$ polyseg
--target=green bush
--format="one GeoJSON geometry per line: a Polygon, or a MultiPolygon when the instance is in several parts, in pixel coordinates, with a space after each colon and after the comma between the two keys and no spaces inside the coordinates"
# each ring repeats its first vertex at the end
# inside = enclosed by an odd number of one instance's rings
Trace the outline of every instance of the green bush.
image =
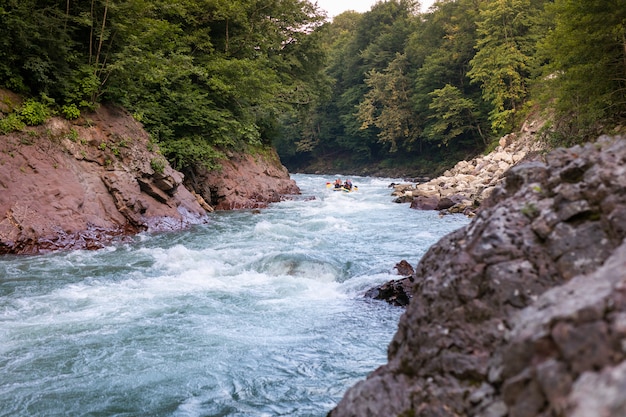
{"type": "Polygon", "coordinates": [[[95,102],[94,102],[100,87],[100,81],[94,72],[94,68],[89,65],[82,65],[81,67],[73,72],[68,80],[68,84],[65,89],[63,98],[64,102],[74,103],[77,108],[81,108],[91,110],[95,110],[95,102]]]}
{"type": "Polygon", "coordinates": [[[24,122],[20,119],[19,115],[15,113],[11,113],[6,117],[0,120],[0,134],[7,134],[14,131],[19,131],[25,128],[24,122]]]}
{"type": "Polygon", "coordinates": [[[51,112],[49,108],[43,103],[33,99],[28,99],[30,100],[25,101],[19,112],[20,119],[27,125],[31,126],[40,125],[44,123],[51,116],[51,112]]]}
{"type": "Polygon", "coordinates": [[[195,165],[204,166],[207,170],[211,170],[221,168],[218,160],[225,157],[223,153],[216,149],[200,136],[186,137],[179,139],[166,142],[161,144],[164,153],[173,165],[175,169],[182,169],[186,167],[191,167],[195,165]]]}
{"type": "Polygon", "coordinates": [[[67,120],[74,120],[81,116],[79,115],[81,114],[79,108],[73,103],[71,104],[62,106],[61,112],[67,120]]]}
{"type": "Polygon", "coordinates": [[[154,171],[155,173],[162,174],[164,171],[166,166],[166,162],[164,158],[152,158],[150,162],[151,167],[154,171]]]}
{"type": "Polygon", "coordinates": [[[72,128],[68,134],[67,133],[66,138],[70,139],[73,142],[78,142],[78,136],[79,138],[78,132],[76,129],[72,128]]]}

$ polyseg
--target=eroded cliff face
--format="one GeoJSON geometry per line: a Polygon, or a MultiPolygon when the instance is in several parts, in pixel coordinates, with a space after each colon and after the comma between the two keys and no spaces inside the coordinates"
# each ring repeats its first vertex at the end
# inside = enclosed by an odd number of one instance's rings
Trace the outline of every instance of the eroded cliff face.
{"type": "Polygon", "coordinates": [[[418,264],[412,277],[415,281],[414,294],[388,351],[388,363],[349,390],[330,416],[499,416],[623,416],[626,412],[623,389],[626,383],[626,242],[626,139],[603,137],[597,143],[552,152],[539,161],[523,163],[509,170],[502,185],[496,188],[470,225],[447,236],[431,248],[418,264]]]}
{"type": "MultiPolygon", "coordinates": [[[[54,117],[44,125],[0,137],[0,254],[30,254],[65,249],[97,249],[116,239],[143,231],[153,232],[178,230],[207,221],[207,212],[214,210],[201,196],[189,190],[184,184],[184,176],[169,166],[140,124],[122,109],[102,105],[97,111],[72,122],[54,117]]],[[[235,161],[228,164],[236,167],[239,162],[246,163],[237,168],[246,179],[246,190],[255,189],[257,193],[235,199],[224,190],[234,188],[223,173],[216,172],[201,179],[203,186],[225,196],[218,207],[227,209],[259,207],[262,202],[278,201],[277,193],[295,194],[299,191],[278,160],[274,173],[264,159],[238,161],[234,156],[235,161]]]]}
{"type": "Polygon", "coordinates": [[[256,154],[239,154],[229,153],[228,158],[220,161],[221,168],[211,171],[199,167],[192,177],[188,177],[186,183],[190,189],[194,190],[206,200],[213,207],[217,210],[245,209],[264,208],[270,203],[279,202],[287,196],[301,193],[295,182],[290,178],[287,170],[281,163],[274,149],[266,149],[256,154]]]}
{"type": "Polygon", "coordinates": [[[0,150],[0,253],[36,253],[61,249],[98,248],[115,238],[141,231],[156,231],[173,230],[204,221],[206,213],[197,200],[186,188],[181,186],[183,176],[169,166],[150,144],[148,136],[139,123],[120,109],[104,106],[74,123],[57,118],[50,119],[45,125],[1,137],[0,150]]]}

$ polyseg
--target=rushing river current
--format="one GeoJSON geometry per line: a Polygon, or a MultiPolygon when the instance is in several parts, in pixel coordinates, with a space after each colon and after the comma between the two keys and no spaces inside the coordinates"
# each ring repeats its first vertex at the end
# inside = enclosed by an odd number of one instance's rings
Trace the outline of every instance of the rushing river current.
{"type": "Polygon", "coordinates": [[[403,310],[362,296],[368,288],[396,278],[394,265],[404,258],[415,266],[424,252],[442,236],[468,223],[464,216],[440,216],[435,212],[411,210],[408,204],[394,204],[388,186],[392,179],[352,178],[359,189],[354,193],[333,192],[324,186],[333,177],[294,174],[303,195],[254,213],[249,211],[211,213],[210,223],[181,232],[138,236],[131,241],[96,251],[77,251],[36,256],[0,256],[0,416],[325,416],[347,389],[386,361],[386,351],[403,310]]]}

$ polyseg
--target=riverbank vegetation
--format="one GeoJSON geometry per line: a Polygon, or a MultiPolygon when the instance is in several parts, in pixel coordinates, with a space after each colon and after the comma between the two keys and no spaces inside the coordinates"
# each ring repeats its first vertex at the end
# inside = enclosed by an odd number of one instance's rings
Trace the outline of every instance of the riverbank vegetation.
{"type": "MultiPolygon", "coordinates": [[[[626,117],[626,0],[611,2],[571,0],[446,0],[437,2],[427,13],[420,13],[417,0],[381,0],[366,13],[346,12],[329,21],[313,2],[305,0],[185,0],[181,1],[93,0],[88,2],[43,0],[0,1],[0,85],[28,97],[28,109],[36,109],[38,103],[69,118],[78,117],[77,111],[92,108],[105,101],[122,105],[144,124],[174,166],[184,170],[198,163],[208,166],[227,149],[244,150],[250,145],[273,144],[290,170],[364,170],[430,174],[457,160],[489,149],[498,137],[516,130],[531,112],[550,119],[544,136],[555,145],[578,143],[620,126],[626,117]]],[[[17,107],[15,113],[0,120],[0,129],[15,129],[28,122],[29,111],[17,107]]]]}
{"type": "MultiPolygon", "coordinates": [[[[283,113],[296,103],[309,101],[324,63],[317,29],[325,18],[311,2],[300,0],[242,0],[238,1],[206,0],[155,1],[127,0],[56,1],[52,0],[1,0],[0,5],[0,86],[37,100],[65,115],[64,110],[93,108],[102,102],[112,102],[127,108],[147,129],[173,165],[181,170],[198,163],[208,166],[226,150],[246,150],[248,145],[269,145],[275,133],[279,114],[283,113]]],[[[4,130],[13,128],[5,123],[4,130]]]]}
{"type": "Polygon", "coordinates": [[[279,150],[290,169],[328,170],[357,169],[366,165],[375,172],[402,172],[412,174],[431,174],[469,155],[491,150],[501,136],[519,129],[524,120],[532,115],[549,121],[544,136],[554,146],[582,142],[619,126],[626,115],[626,2],[622,0],[613,3],[573,0],[471,0],[439,1],[426,13],[419,13],[417,2],[400,0],[377,3],[367,14],[343,13],[325,28],[325,42],[329,51],[326,72],[333,82],[332,91],[303,117],[297,117],[299,125],[279,142],[279,150]]]}

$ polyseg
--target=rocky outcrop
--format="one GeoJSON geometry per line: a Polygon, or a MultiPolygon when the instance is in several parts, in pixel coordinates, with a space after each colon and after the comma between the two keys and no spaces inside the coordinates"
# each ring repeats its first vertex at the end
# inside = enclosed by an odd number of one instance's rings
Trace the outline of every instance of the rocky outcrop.
{"type": "Polygon", "coordinates": [[[349,390],[329,416],[483,416],[487,417],[574,416],[623,416],[626,409],[623,392],[626,375],[626,241],[626,139],[603,137],[597,143],[552,152],[540,161],[523,163],[511,168],[469,225],[445,237],[426,253],[415,269],[413,296],[388,350],[388,362],[349,390]]]}
{"type": "Polygon", "coordinates": [[[404,259],[393,268],[396,269],[398,274],[404,277],[400,279],[390,281],[366,291],[364,295],[366,297],[385,301],[392,305],[397,306],[404,307],[408,305],[413,295],[414,271],[413,267],[404,259]]]}
{"type": "MultiPolygon", "coordinates": [[[[103,105],[95,112],[72,122],[52,117],[44,126],[28,127],[23,131],[3,136],[0,142],[0,253],[29,254],[59,250],[99,248],[115,239],[143,231],[151,232],[177,230],[206,221],[208,212],[214,209],[200,194],[189,190],[181,173],[171,168],[140,124],[122,109],[103,105]]],[[[278,159],[233,155],[232,159],[223,162],[224,170],[208,173],[195,181],[218,196],[214,202],[218,209],[256,207],[280,199],[282,194],[294,194],[299,191],[278,159]]],[[[3,103],[20,99],[0,90],[3,103]]],[[[10,112],[11,108],[0,108],[0,112],[10,112]]]]}
{"type": "Polygon", "coordinates": [[[45,125],[29,128],[24,131],[4,136],[0,144],[0,247],[0,253],[34,253],[65,249],[98,248],[118,237],[143,231],[157,231],[174,230],[204,221],[206,213],[197,200],[182,184],[183,176],[171,168],[157,150],[149,151],[149,137],[140,124],[121,109],[103,106],[94,113],[73,123],[57,118],[50,119],[45,125]]]}
{"type": "Polygon", "coordinates": [[[301,193],[295,181],[291,179],[287,170],[280,162],[279,158],[274,149],[265,149],[256,153],[240,154],[228,153],[228,159],[219,160],[220,168],[210,171],[199,167],[194,175],[189,177],[186,184],[200,195],[217,210],[248,209],[265,208],[268,204],[283,200],[287,196],[301,193]]]}
{"type": "Polygon", "coordinates": [[[536,134],[543,123],[535,120],[526,122],[519,132],[510,134],[500,139],[498,147],[492,152],[486,155],[475,158],[469,161],[460,161],[451,169],[446,171],[443,175],[431,180],[415,184],[411,183],[393,184],[394,191],[392,193],[398,203],[410,202],[411,208],[423,210],[437,210],[446,213],[463,213],[469,215],[473,215],[481,204],[503,180],[504,173],[513,166],[531,156],[535,155],[542,150],[541,142],[537,141],[536,134]]]}

